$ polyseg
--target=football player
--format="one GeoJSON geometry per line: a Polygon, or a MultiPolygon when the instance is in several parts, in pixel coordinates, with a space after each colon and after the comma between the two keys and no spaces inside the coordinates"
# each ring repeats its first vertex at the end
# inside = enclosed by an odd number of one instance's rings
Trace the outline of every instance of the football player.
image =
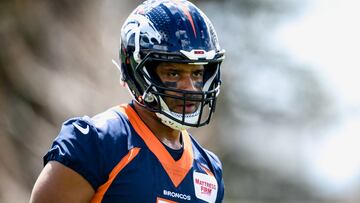
{"type": "Polygon", "coordinates": [[[192,127],[199,127],[208,124],[216,106],[216,100],[220,90],[220,65],[224,58],[224,51],[220,48],[215,30],[210,21],[202,11],[193,4],[185,0],[148,0],[137,7],[126,20],[121,30],[120,59],[121,83],[127,87],[134,100],[129,103],[114,107],[91,118],[86,116],[71,119],[65,122],[50,149],[44,157],[44,167],[34,186],[30,202],[34,203],[51,202],[75,202],[112,203],[119,202],[137,203],[212,202],[222,202],[224,195],[224,188],[221,163],[216,155],[202,147],[186,130],[192,127]]]}

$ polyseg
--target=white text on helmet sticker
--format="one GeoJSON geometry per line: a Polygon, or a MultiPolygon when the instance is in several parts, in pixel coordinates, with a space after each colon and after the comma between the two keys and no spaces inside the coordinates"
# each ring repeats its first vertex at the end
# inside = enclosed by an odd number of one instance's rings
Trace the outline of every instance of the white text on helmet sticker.
{"type": "Polygon", "coordinates": [[[202,58],[209,60],[214,58],[216,54],[215,50],[210,50],[212,51],[207,52],[203,50],[193,50],[189,52],[188,51],[180,50],[181,54],[182,53],[188,58],[192,60],[198,60],[202,58]]]}

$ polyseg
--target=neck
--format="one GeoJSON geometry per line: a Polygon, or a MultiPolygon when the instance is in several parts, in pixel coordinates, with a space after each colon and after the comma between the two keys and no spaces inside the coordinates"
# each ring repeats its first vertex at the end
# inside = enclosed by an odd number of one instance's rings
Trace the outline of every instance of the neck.
{"type": "Polygon", "coordinates": [[[183,146],[182,145],[180,141],[181,132],[177,130],[171,128],[163,124],[159,118],[152,112],[143,107],[135,101],[134,104],[135,109],[139,116],[142,120],[160,141],[169,147],[173,149],[179,149],[183,146]]]}

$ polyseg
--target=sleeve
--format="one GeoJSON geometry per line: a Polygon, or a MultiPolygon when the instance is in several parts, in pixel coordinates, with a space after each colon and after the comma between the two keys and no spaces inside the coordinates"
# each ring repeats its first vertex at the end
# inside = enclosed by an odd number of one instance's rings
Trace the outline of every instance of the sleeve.
{"type": "Polygon", "coordinates": [[[215,175],[217,179],[219,184],[219,188],[218,192],[217,201],[215,202],[222,202],[224,198],[225,188],[223,176],[223,173],[222,164],[220,160],[213,152],[206,150],[205,150],[212,164],[212,166],[214,169],[215,175]]]}
{"type": "Polygon", "coordinates": [[[221,180],[221,184],[219,188],[218,198],[216,198],[220,201],[218,202],[223,202],[224,198],[224,194],[225,190],[224,181],[222,177],[221,180]]]}
{"type": "Polygon", "coordinates": [[[60,133],[55,139],[50,149],[44,157],[43,160],[45,166],[50,161],[57,161],[77,172],[87,180],[95,190],[104,182],[104,178],[103,167],[102,169],[104,159],[102,147],[96,128],[92,125],[89,117],[84,117],[80,118],[76,118],[66,121],[62,126],[60,133]]]}

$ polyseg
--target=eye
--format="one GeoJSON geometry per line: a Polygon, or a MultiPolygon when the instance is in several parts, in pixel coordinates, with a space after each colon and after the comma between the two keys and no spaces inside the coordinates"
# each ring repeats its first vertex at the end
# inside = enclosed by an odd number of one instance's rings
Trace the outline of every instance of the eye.
{"type": "Polygon", "coordinates": [[[167,74],[167,76],[171,78],[178,77],[179,75],[180,74],[176,71],[169,71],[167,74]]]}
{"type": "Polygon", "coordinates": [[[193,72],[193,76],[197,78],[202,78],[204,73],[204,71],[202,70],[198,70],[193,72]]]}

